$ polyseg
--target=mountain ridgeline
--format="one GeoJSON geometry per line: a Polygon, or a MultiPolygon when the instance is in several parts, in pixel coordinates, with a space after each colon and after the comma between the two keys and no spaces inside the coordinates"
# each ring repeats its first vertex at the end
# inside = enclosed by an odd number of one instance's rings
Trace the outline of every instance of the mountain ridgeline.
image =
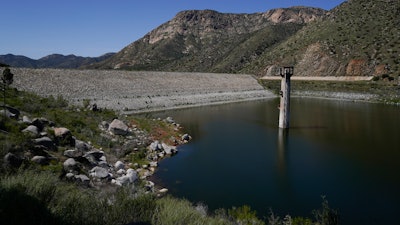
{"type": "MultiPolygon", "coordinates": [[[[52,60],[53,64],[40,64],[46,57],[36,61],[26,60],[24,67],[51,67],[97,69],[112,69],[193,72],[240,73],[254,74],[258,76],[275,75],[278,67],[286,65],[295,66],[296,75],[309,76],[400,76],[400,7],[399,0],[349,0],[329,11],[321,9],[306,7],[295,7],[269,10],[263,13],[243,14],[220,13],[212,10],[191,10],[180,12],[171,20],[161,25],[138,40],[130,44],[114,55],[107,55],[103,58],[81,59],[79,64],[65,56],[63,60],[52,60]],[[68,67],[62,63],[64,59],[68,61],[68,67]]],[[[7,64],[14,65],[0,56],[0,61],[7,64]]]]}
{"type": "Polygon", "coordinates": [[[57,68],[72,69],[81,67],[87,65],[102,61],[112,56],[115,53],[108,53],[98,57],[84,57],[72,55],[68,55],[54,54],[43,57],[37,60],[29,58],[29,57],[10,54],[4,55],[0,55],[0,62],[1,62],[14,67],[33,68],[57,68]]]}
{"type": "Polygon", "coordinates": [[[293,35],[308,23],[322,17],[327,12],[321,9],[301,7],[295,7],[286,9],[274,9],[264,13],[244,14],[229,14],[208,10],[191,10],[178,13],[174,18],[148,33],[142,38],[132,43],[110,58],[91,67],[91,68],[145,70],[180,71],[219,72],[233,73],[238,71],[255,60],[265,52],[270,51],[281,42],[293,35]]]}

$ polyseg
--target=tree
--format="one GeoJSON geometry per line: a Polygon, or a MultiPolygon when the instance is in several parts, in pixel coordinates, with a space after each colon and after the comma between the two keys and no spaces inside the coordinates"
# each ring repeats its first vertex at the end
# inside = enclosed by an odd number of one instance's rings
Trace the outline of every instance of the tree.
{"type": "Polygon", "coordinates": [[[10,68],[6,67],[3,72],[2,80],[4,84],[9,85],[11,85],[13,82],[13,74],[11,72],[10,68]]]}

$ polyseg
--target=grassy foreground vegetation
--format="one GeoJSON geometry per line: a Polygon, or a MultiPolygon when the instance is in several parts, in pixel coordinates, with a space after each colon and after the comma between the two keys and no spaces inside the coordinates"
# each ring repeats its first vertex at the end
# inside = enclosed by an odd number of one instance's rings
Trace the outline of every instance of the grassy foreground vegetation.
{"type": "MultiPolygon", "coordinates": [[[[5,224],[75,224],[79,225],[110,224],[158,224],[162,225],[175,224],[337,224],[338,217],[337,212],[329,208],[326,200],[323,200],[323,208],[314,212],[315,219],[285,216],[287,217],[281,218],[272,214],[267,218],[258,218],[256,212],[248,206],[235,207],[228,209],[219,209],[213,212],[208,212],[207,206],[200,204],[195,204],[183,199],[179,199],[169,196],[159,198],[153,193],[147,193],[140,183],[133,186],[117,188],[91,188],[66,181],[60,178],[63,169],[61,162],[55,161],[46,166],[41,166],[26,161],[18,168],[0,167],[0,221],[5,224]]],[[[111,153],[113,147],[119,143],[110,143],[101,137],[98,125],[103,120],[109,121],[118,116],[113,111],[105,110],[98,112],[93,112],[82,107],[71,106],[61,97],[53,97],[43,98],[30,93],[20,91],[7,87],[6,94],[6,104],[20,110],[23,115],[29,115],[33,117],[45,117],[58,125],[70,128],[72,133],[82,140],[90,141],[103,150],[111,153]]],[[[23,126],[17,120],[1,116],[0,127],[0,142],[2,147],[0,151],[0,161],[2,165],[6,152],[21,153],[32,147],[31,137],[22,133],[23,126]]],[[[131,117],[129,120],[138,127],[146,131],[150,135],[158,138],[169,137],[172,132],[156,120],[131,117]]],[[[144,154],[138,154],[134,160],[143,160],[144,154]]],[[[65,149],[59,149],[54,152],[59,154],[65,149]]]]}

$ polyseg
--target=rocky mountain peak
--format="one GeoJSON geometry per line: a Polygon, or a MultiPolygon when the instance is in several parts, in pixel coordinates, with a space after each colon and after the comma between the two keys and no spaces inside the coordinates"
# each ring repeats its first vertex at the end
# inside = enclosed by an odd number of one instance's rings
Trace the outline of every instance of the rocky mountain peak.
{"type": "Polygon", "coordinates": [[[152,31],[147,36],[149,44],[153,44],[161,40],[172,38],[175,34],[182,35],[192,34],[200,37],[206,36],[211,33],[238,34],[250,33],[261,29],[271,24],[284,23],[298,23],[300,24],[307,23],[323,16],[327,12],[322,9],[302,7],[293,7],[291,8],[283,8],[270,10],[264,13],[242,14],[222,13],[212,10],[189,10],[180,12],[171,20],[152,31]]]}
{"type": "Polygon", "coordinates": [[[299,6],[295,6],[297,7],[286,8],[282,8],[270,10],[265,13],[264,12],[264,16],[268,18],[270,22],[277,23],[308,23],[315,20],[319,18],[327,12],[324,9],[314,8],[299,6]]]}

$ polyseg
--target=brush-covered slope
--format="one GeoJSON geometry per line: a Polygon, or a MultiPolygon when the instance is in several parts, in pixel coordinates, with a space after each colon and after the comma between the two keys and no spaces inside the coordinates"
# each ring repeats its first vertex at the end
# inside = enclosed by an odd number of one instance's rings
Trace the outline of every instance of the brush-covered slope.
{"type": "Polygon", "coordinates": [[[309,24],[290,38],[280,44],[271,51],[266,51],[256,60],[244,68],[240,72],[255,73],[259,75],[274,75],[277,66],[286,65],[294,65],[296,75],[311,76],[374,76],[386,75],[395,76],[399,75],[400,67],[400,5],[398,0],[349,0],[330,11],[324,19],[309,24]]]}
{"type": "Polygon", "coordinates": [[[227,14],[209,10],[193,10],[180,12],[171,20],[163,24],[146,35],[123,49],[111,58],[100,63],[92,65],[91,68],[146,70],[181,71],[214,72],[236,72],[255,60],[261,55],[295,33],[307,23],[321,17],[327,12],[321,9],[301,7],[271,10],[264,13],[246,14],[227,14]]]}

